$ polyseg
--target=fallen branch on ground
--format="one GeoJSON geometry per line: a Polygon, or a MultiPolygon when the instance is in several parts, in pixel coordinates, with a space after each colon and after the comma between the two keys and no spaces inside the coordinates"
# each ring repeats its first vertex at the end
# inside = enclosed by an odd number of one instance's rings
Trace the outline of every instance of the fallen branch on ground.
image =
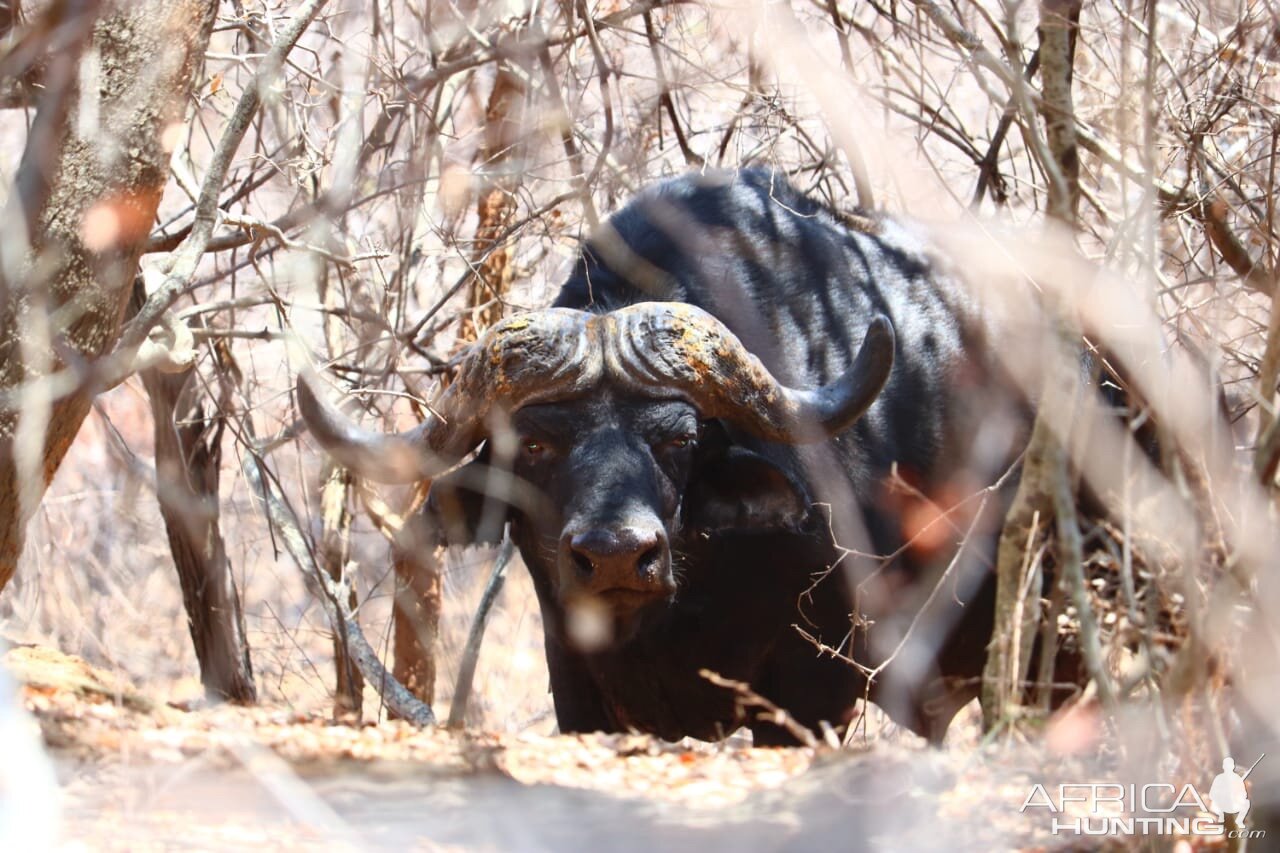
{"type": "Polygon", "coordinates": [[[754,691],[747,683],[724,677],[710,670],[704,668],[699,670],[699,675],[715,685],[733,690],[737,695],[742,706],[758,708],[763,712],[757,718],[772,723],[781,727],[807,747],[818,748],[823,744],[812,731],[795,720],[788,712],[754,691]]]}

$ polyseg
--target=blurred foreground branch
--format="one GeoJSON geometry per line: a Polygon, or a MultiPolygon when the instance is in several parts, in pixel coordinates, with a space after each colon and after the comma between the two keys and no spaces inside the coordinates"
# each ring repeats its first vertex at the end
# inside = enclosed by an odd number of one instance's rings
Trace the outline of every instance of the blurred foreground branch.
{"type": "MultiPolygon", "coordinates": [[[[1062,581],[1063,566],[1073,567],[1066,580],[1074,586],[1080,568],[1079,533],[1074,511],[1074,494],[1065,442],[1071,428],[1072,396],[1079,379],[1072,368],[1079,358],[1079,333],[1059,316],[1045,354],[1046,366],[1039,409],[1028,443],[1018,489],[1004,521],[997,549],[997,594],[995,619],[983,681],[982,701],[985,730],[1015,719],[1026,702],[1024,696],[1042,613],[1043,592],[1062,581]],[[1056,575],[1046,578],[1040,553],[1047,536],[1048,521],[1056,516],[1058,528],[1056,575]]],[[[1039,51],[1043,103],[1049,214],[1059,224],[1075,231],[1080,194],[1079,166],[1072,91],[1074,55],[1081,0],[1041,0],[1039,51]]],[[[1092,619],[1092,611],[1080,610],[1081,621],[1092,619]]],[[[1041,648],[1041,655],[1054,655],[1053,649],[1041,648]]],[[[1061,309],[1052,303],[1048,310],[1052,314],[1061,309]]]]}

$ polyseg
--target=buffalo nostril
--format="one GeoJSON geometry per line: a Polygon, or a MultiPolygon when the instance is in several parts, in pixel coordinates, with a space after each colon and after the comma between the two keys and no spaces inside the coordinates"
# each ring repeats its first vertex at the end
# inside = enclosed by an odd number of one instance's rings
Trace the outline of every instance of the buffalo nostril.
{"type": "Polygon", "coordinates": [[[631,526],[594,528],[565,535],[562,539],[562,557],[566,570],[570,567],[578,582],[597,590],[624,589],[644,591],[663,583],[663,568],[666,561],[666,538],[660,529],[631,526]]]}
{"type": "Polygon", "coordinates": [[[589,577],[594,571],[594,566],[593,562],[589,556],[583,552],[574,550],[571,554],[572,561],[579,572],[583,577],[589,577]]]}
{"type": "Polygon", "coordinates": [[[663,557],[663,549],[660,542],[644,552],[638,559],[636,563],[637,575],[648,580],[655,580],[663,557]]]}

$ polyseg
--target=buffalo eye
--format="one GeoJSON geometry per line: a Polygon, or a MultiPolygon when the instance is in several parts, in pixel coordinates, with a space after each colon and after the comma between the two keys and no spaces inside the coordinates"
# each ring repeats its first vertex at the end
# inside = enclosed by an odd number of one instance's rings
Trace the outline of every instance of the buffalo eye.
{"type": "Polygon", "coordinates": [[[687,433],[665,439],[657,445],[657,449],[662,450],[671,450],[676,451],[689,449],[696,446],[698,437],[696,433],[687,433]]]}
{"type": "Polygon", "coordinates": [[[548,449],[546,444],[535,439],[529,438],[521,440],[520,447],[523,455],[530,459],[537,459],[543,457],[546,453],[548,449]]]}

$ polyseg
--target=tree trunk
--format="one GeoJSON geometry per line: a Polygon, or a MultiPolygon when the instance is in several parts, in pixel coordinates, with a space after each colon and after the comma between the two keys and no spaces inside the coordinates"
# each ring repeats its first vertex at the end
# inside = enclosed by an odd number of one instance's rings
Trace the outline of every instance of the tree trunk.
{"type": "Polygon", "coordinates": [[[0,590],[11,578],[23,548],[25,528],[90,408],[93,390],[83,383],[59,394],[46,377],[102,356],[117,342],[140,256],[169,175],[168,127],[181,122],[209,37],[217,4],[212,0],[140,0],[110,5],[96,21],[75,69],[48,75],[3,222],[0,292],[0,387],[7,399],[0,413],[0,590]]]}
{"type": "Polygon", "coordinates": [[[426,489],[420,486],[411,497],[393,548],[395,591],[393,606],[393,638],[394,654],[393,675],[418,699],[428,705],[433,704],[437,668],[435,650],[439,632],[443,585],[434,533],[429,529],[421,510],[426,498],[426,489]]]}
{"type": "MultiPolygon", "coordinates": [[[[348,504],[348,498],[352,481],[350,473],[343,468],[329,463],[326,468],[321,491],[321,508],[322,530],[319,549],[320,568],[336,581],[344,582],[350,555],[350,537],[352,517],[348,504]]],[[[336,675],[334,707],[334,719],[360,722],[363,706],[362,698],[364,683],[357,666],[350,654],[345,634],[335,631],[333,638],[336,675]]],[[[348,605],[354,613],[358,602],[353,583],[348,594],[348,605]]]]}
{"type": "Polygon", "coordinates": [[[1075,51],[1082,0],[1042,0],[1039,29],[1042,91],[1044,100],[1043,115],[1046,140],[1052,160],[1045,165],[1049,175],[1049,215],[1074,231],[1077,224],[1077,211],[1080,198],[1078,149],[1072,90],[1075,51]]]}
{"type": "MultiPolygon", "coordinates": [[[[439,568],[438,538],[421,511],[429,484],[422,482],[409,498],[404,515],[395,512],[370,493],[363,493],[364,505],[369,517],[392,542],[395,589],[393,600],[393,677],[413,698],[428,707],[433,703],[436,671],[435,646],[438,638],[442,599],[442,576],[439,568]]],[[[388,706],[389,716],[394,719],[399,712],[388,706]]]]}
{"type": "Polygon", "coordinates": [[[433,705],[437,667],[435,655],[442,604],[442,577],[432,551],[418,551],[397,545],[393,556],[396,585],[393,614],[394,658],[393,674],[414,696],[427,705],[433,705]]]}
{"type": "MultiPolygon", "coordinates": [[[[1070,469],[1065,449],[1055,429],[1070,421],[1072,384],[1076,381],[1072,360],[1079,350],[1078,337],[1064,321],[1053,322],[1057,333],[1045,353],[1046,366],[1039,410],[1025,455],[1019,487],[1004,522],[997,551],[997,598],[993,633],[983,678],[982,697],[984,728],[988,730],[1003,722],[1013,720],[1028,703],[1026,690],[1034,642],[1039,631],[1046,580],[1040,561],[1035,556],[1045,543],[1055,513],[1055,496],[1071,490],[1070,469]]],[[[1082,0],[1042,0],[1039,48],[1046,144],[1052,161],[1043,164],[1049,179],[1049,217],[1074,230],[1079,197],[1078,160],[1072,93],[1074,50],[1082,0]]],[[[1077,556],[1060,554],[1056,566],[1076,565],[1077,556]]],[[[1054,655],[1054,649],[1042,648],[1041,655],[1054,655]]],[[[1049,585],[1060,579],[1050,574],[1049,585]]],[[[1058,549],[1065,547],[1059,536],[1058,549]]]]}
{"type": "Polygon", "coordinates": [[[485,111],[484,145],[478,156],[480,182],[477,201],[477,225],[474,248],[477,270],[468,295],[469,313],[461,336],[462,340],[474,340],[487,328],[502,319],[502,302],[510,288],[513,272],[511,247],[496,245],[513,219],[516,209],[515,192],[519,185],[517,164],[522,123],[522,107],[525,97],[524,84],[512,69],[499,64],[485,111]]]}
{"type": "MultiPolygon", "coordinates": [[[[498,245],[515,216],[523,122],[523,107],[526,95],[523,80],[509,67],[499,63],[486,105],[483,148],[477,154],[480,182],[477,192],[477,225],[473,250],[476,268],[467,297],[469,311],[464,318],[460,342],[472,341],[503,316],[503,303],[514,275],[511,247],[498,245]]],[[[442,582],[433,536],[419,530],[420,509],[427,495],[418,489],[401,515],[408,521],[394,550],[396,588],[393,611],[394,675],[422,702],[432,704],[437,666],[434,651],[438,636],[442,599],[442,582]]]]}
{"type": "MultiPolygon", "coordinates": [[[[219,490],[222,434],[225,424],[221,411],[204,414],[193,382],[194,370],[172,374],[150,369],[142,372],[154,419],[157,496],[183,595],[183,600],[206,694],[211,698],[249,704],[257,701],[242,608],[219,527],[219,490]]],[[[138,307],[145,298],[139,285],[134,299],[138,307]]]]}

